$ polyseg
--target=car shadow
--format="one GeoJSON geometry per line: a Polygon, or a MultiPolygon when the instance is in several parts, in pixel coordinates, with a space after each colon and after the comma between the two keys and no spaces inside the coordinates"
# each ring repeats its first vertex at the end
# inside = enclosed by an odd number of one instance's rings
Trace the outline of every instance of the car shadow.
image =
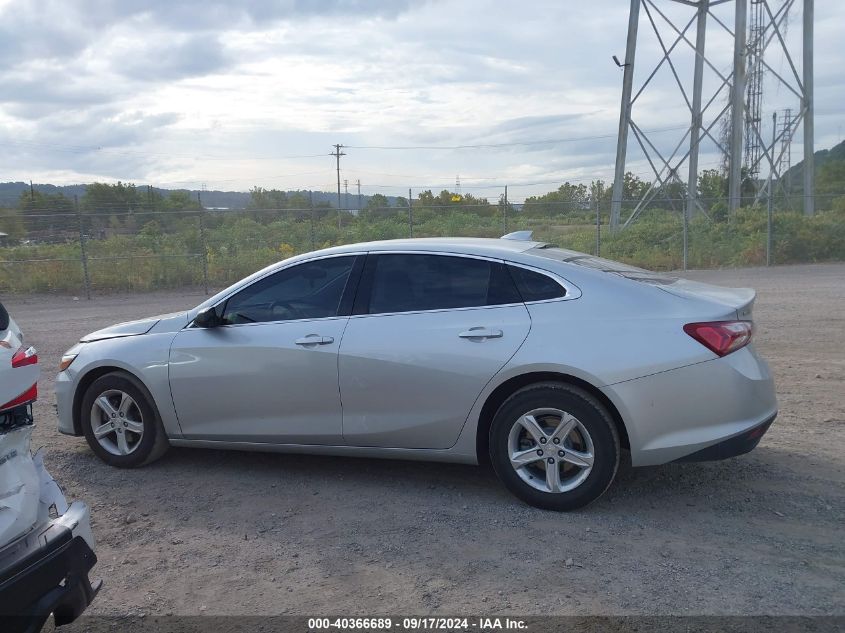
{"type": "MultiPolygon", "coordinates": [[[[78,452],[73,460],[78,478],[106,504],[126,504],[127,510],[144,507],[182,517],[190,506],[211,508],[224,504],[234,508],[258,501],[267,508],[293,508],[316,501],[335,515],[368,503],[379,509],[391,503],[399,508],[438,512],[473,509],[509,514],[537,513],[555,515],[529,507],[509,494],[497,479],[491,467],[444,463],[181,448],[173,448],[158,462],[136,470],[116,470],[99,461],[90,451],[78,452]],[[130,504],[123,490],[127,487],[134,490],[130,504]]],[[[680,508],[726,508],[748,501],[750,490],[770,488],[774,478],[783,475],[784,450],[761,447],[749,455],[718,462],[676,463],[660,466],[633,468],[623,461],[615,481],[602,498],[578,513],[645,518],[657,506],[675,505],[680,508]]],[[[240,520],[248,524],[254,519],[241,515],[240,520]]]]}

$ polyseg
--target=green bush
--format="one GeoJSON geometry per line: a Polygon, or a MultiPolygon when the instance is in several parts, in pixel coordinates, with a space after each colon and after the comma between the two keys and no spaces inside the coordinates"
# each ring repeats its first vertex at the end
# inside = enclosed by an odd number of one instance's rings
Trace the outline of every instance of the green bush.
{"type": "MultiPolygon", "coordinates": [[[[134,235],[121,234],[86,241],[89,276],[95,292],[138,291],[202,285],[204,256],[207,263],[209,286],[224,286],[265,266],[295,254],[344,243],[408,237],[408,213],[401,208],[395,212],[342,216],[339,228],[336,215],[329,214],[312,220],[304,215],[244,214],[206,215],[203,232],[196,217],[158,217],[153,220],[135,222],[134,235]]],[[[457,206],[447,209],[414,210],[414,236],[461,236],[498,237],[505,231],[534,229],[535,238],[577,251],[595,253],[596,244],[594,216],[581,212],[545,217],[510,211],[505,229],[500,207],[497,215],[481,214],[457,206]]],[[[693,268],[752,266],[766,264],[766,209],[750,207],[712,219],[700,214],[690,221],[688,233],[688,267],[693,268]]],[[[79,244],[73,241],[64,244],[7,246],[0,248],[0,292],[81,292],[84,286],[79,244]]],[[[683,264],[683,222],[680,212],[650,210],[626,228],[611,234],[606,225],[601,228],[601,256],[656,270],[679,269],[683,264]]],[[[810,217],[789,210],[774,213],[772,261],[777,264],[845,260],[845,197],[832,202],[831,209],[810,217]]]]}

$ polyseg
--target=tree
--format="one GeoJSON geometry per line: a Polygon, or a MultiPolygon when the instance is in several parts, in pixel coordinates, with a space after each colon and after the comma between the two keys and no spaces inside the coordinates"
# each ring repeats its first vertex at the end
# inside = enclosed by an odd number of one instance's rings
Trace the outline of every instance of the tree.
{"type": "Polygon", "coordinates": [[[525,199],[522,212],[533,215],[543,215],[550,216],[554,214],[561,215],[584,212],[590,208],[590,195],[589,188],[583,184],[574,184],[566,182],[556,190],[540,196],[532,196],[525,199]]]}
{"type": "Polygon", "coordinates": [[[391,207],[388,197],[377,193],[369,197],[365,206],[360,213],[360,218],[365,219],[384,218],[396,212],[391,207]]]}
{"type": "Polygon", "coordinates": [[[46,194],[35,190],[25,189],[19,197],[18,207],[22,221],[28,231],[38,231],[51,230],[57,227],[70,226],[67,215],[75,212],[73,201],[60,193],[56,194],[46,194]],[[56,213],[56,217],[49,217],[56,213]]]}
{"type": "Polygon", "coordinates": [[[845,193],[845,160],[830,160],[822,165],[818,172],[816,177],[815,192],[817,198],[817,202],[816,206],[820,209],[828,209],[833,208],[833,199],[838,195],[845,193]]]}
{"type": "Polygon", "coordinates": [[[285,209],[289,207],[286,192],[274,189],[268,190],[257,186],[250,189],[250,199],[247,208],[253,210],[285,209]]]}
{"type": "Polygon", "coordinates": [[[80,201],[82,209],[87,212],[131,212],[143,206],[143,200],[135,185],[130,183],[125,184],[119,181],[115,184],[100,183],[96,182],[86,186],[86,192],[80,201]]]}
{"type": "MultiPolygon", "coordinates": [[[[14,209],[4,208],[0,208],[0,233],[7,233],[9,240],[19,240],[25,237],[26,233],[26,228],[19,212],[14,209]]],[[[0,238],[0,245],[2,245],[2,238],[0,238]]]]}
{"type": "Polygon", "coordinates": [[[200,207],[200,202],[193,197],[188,191],[183,190],[171,191],[168,196],[162,200],[161,205],[167,210],[179,211],[186,210],[198,210],[200,207]]]}
{"type": "Polygon", "coordinates": [[[704,208],[711,208],[719,202],[723,202],[727,199],[728,191],[728,180],[719,169],[706,169],[701,172],[698,177],[698,196],[700,202],[704,208]]]}

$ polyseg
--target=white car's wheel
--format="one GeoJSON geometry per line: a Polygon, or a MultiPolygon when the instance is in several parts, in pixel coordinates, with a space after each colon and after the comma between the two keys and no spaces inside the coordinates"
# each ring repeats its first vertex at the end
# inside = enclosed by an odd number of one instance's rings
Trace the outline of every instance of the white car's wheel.
{"type": "Polygon", "coordinates": [[[144,465],[161,457],[169,445],[154,404],[146,389],[133,377],[127,374],[115,372],[100,377],[90,385],[83,398],[81,412],[83,431],[90,447],[101,459],[112,466],[128,468],[144,465]]]}
{"type": "Polygon", "coordinates": [[[506,400],[497,413],[490,430],[490,451],[492,463],[498,476],[511,492],[530,505],[550,510],[571,510],[584,506],[598,498],[610,485],[618,468],[620,453],[619,437],[613,420],[603,405],[589,393],[577,387],[560,383],[539,383],[522,389],[506,400]]]}

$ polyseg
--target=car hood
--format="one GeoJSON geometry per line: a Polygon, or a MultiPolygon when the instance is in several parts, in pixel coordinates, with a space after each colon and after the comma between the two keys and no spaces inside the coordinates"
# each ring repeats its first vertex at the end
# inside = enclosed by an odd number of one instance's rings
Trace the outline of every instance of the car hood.
{"type": "Polygon", "coordinates": [[[79,341],[85,343],[107,339],[148,334],[154,327],[158,331],[169,331],[169,325],[178,330],[187,323],[187,312],[178,312],[121,323],[90,333],[82,337],[79,341]]]}

